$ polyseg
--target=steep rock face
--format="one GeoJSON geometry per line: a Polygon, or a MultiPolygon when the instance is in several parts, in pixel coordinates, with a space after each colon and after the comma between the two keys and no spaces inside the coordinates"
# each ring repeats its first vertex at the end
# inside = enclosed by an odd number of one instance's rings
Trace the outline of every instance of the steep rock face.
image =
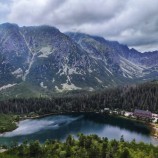
{"type": "Polygon", "coordinates": [[[4,86],[5,84],[9,84],[14,82],[16,79],[12,73],[12,65],[11,65],[7,62],[6,62],[4,58],[0,53],[0,87],[4,86]]]}
{"type": "Polygon", "coordinates": [[[141,64],[147,66],[145,67],[149,68],[153,67],[158,66],[158,51],[153,51],[155,52],[146,52],[142,54],[142,57],[140,61],[141,64]]]}
{"type": "Polygon", "coordinates": [[[112,85],[112,84],[116,85],[115,77],[105,66],[102,61],[96,60],[86,51],[66,35],[61,33],[58,29],[49,26],[27,27],[21,27],[21,28],[14,24],[7,24],[0,25],[0,37],[1,41],[0,46],[1,54],[1,64],[0,68],[1,72],[1,79],[3,79],[4,77],[4,81],[1,80],[2,86],[12,83],[14,84],[21,81],[27,82],[45,89],[49,89],[58,91],[67,90],[75,90],[84,88],[85,89],[91,90],[112,85]]]}
{"type": "Polygon", "coordinates": [[[85,51],[89,53],[89,56],[97,60],[102,60],[106,66],[107,67],[109,67],[108,70],[113,72],[114,73],[120,73],[119,68],[119,62],[118,58],[119,58],[118,54],[113,54],[115,53],[113,49],[114,48],[109,47],[104,41],[103,43],[103,39],[96,39],[95,37],[84,34],[78,33],[68,33],[66,34],[82,47],[85,51]]]}
{"type": "Polygon", "coordinates": [[[115,75],[118,79],[123,77],[129,79],[141,77],[143,76],[143,72],[144,68],[139,62],[139,59],[141,55],[141,53],[137,52],[134,50],[130,50],[127,46],[123,45],[121,45],[117,42],[112,42],[108,41],[103,38],[94,36],[87,35],[79,33],[66,33],[66,34],[82,47],[85,51],[89,52],[90,56],[94,57],[97,60],[101,60],[105,66],[113,75],[114,77],[115,75]]]}
{"type": "Polygon", "coordinates": [[[23,78],[25,80],[39,85],[44,88],[55,89],[59,91],[64,90],[78,89],[85,88],[90,90],[110,85],[114,81],[110,81],[112,74],[105,69],[101,62],[96,61],[95,59],[90,56],[88,52],[84,50],[77,44],[67,36],[61,33],[55,28],[47,26],[42,26],[38,27],[24,27],[20,29],[27,43],[32,54],[32,58],[30,61],[30,65],[28,71],[27,69],[23,78]]]}
{"type": "Polygon", "coordinates": [[[6,61],[13,65],[15,69],[19,67],[23,69],[25,69],[27,66],[29,59],[29,49],[28,49],[25,41],[22,35],[21,36],[20,28],[16,25],[5,23],[7,24],[2,24],[0,28],[0,49],[1,53],[4,57],[6,61]]]}
{"type": "Polygon", "coordinates": [[[64,34],[54,27],[46,26],[42,26],[20,27],[15,24],[6,23],[1,25],[0,26],[0,87],[9,87],[18,83],[25,82],[41,88],[53,91],[74,90],[78,90],[82,89],[91,90],[120,85],[127,83],[136,82],[142,80],[155,79],[158,74],[158,62],[157,60],[158,52],[147,52],[143,54],[133,49],[129,49],[127,46],[119,44],[118,42],[108,41],[101,37],[86,35],[88,34],[76,33],[68,33],[64,34]]]}
{"type": "Polygon", "coordinates": [[[29,63],[29,51],[22,36],[21,36],[19,27],[17,25],[13,24],[6,23],[1,25],[0,26],[0,57],[1,61],[0,66],[1,77],[0,75],[1,80],[0,82],[2,85],[5,84],[14,82],[15,80],[17,81],[22,77],[23,73],[27,67],[29,63]]]}
{"type": "Polygon", "coordinates": [[[85,51],[89,52],[90,56],[91,56],[98,60],[102,60],[102,61],[106,66],[106,68],[112,72],[118,79],[126,81],[130,81],[130,79],[135,81],[140,79],[145,80],[151,79],[153,78],[157,78],[158,70],[157,71],[158,63],[158,51],[141,53],[134,49],[130,49],[125,45],[119,44],[118,42],[105,40],[104,38],[96,36],[92,36],[80,33],[74,33],[68,32],[70,33],[65,33],[82,47],[85,51]],[[123,78],[120,79],[121,76],[127,79],[124,80],[123,78]]]}

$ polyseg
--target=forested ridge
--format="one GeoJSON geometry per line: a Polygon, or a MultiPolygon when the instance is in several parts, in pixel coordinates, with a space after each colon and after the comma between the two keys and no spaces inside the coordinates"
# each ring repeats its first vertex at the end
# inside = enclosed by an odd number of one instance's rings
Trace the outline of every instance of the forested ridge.
{"type": "Polygon", "coordinates": [[[6,113],[23,114],[27,114],[31,112],[34,112],[38,114],[54,113],[65,112],[86,112],[99,111],[104,108],[107,107],[111,109],[116,109],[132,111],[136,108],[147,110],[158,113],[158,86],[157,82],[151,82],[149,83],[145,83],[145,84],[121,87],[120,87],[113,89],[103,90],[99,92],[91,92],[79,93],[78,91],[77,95],[73,94],[73,93],[70,95],[47,98],[39,97],[41,98],[17,98],[0,101],[0,113],[6,113]]]}
{"type": "Polygon", "coordinates": [[[72,135],[68,136],[65,142],[61,142],[56,140],[48,140],[43,144],[41,144],[37,141],[33,141],[28,143],[27,141],[23,142],[21,145],[17,146],[16,144],[12,145],[11,149],[4,153],[1,153],[0,156],[2,158],[56,158],[157,158],[158,156],[158,147],[156,147],[150,144],[151,145],[142,143],[144,142],[136,143],[135,140],[134,140],[130,142],[125,142],[123,136],[120,139],[120,141],[113,140],[109,140],[106,138],[101,138],[96,135],[92,135],[86,136],[82,134],[79,134],[77,140],[74,139],[72,135]]]}

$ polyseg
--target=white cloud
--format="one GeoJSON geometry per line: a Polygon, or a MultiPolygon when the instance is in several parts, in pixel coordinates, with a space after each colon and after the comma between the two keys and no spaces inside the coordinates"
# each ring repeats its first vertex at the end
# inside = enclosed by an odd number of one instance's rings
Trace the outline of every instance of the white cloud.
{"type": "Polygon", "coordinates": [[[8,16],[8,20],[11,22],[17,23],[21,25],[33,25],[46,24],[50,24],[50,21],[52,21],[51,16],[62,2],[66,1],[64,0],[52,0],[54,1],[48,0],[13,0],[12,3],[12,7],[10,12],[8,16]]]}
{"type": "Polygon", "coordinates": [[[4,20],[8,20],[6,18],[7,13],[8,15],[9,9],[9,5],[4,3],[0,2],[0,23],[5,22],[7,22],[4,20]]]}
{"type": "Polygon", "coordinates": [[[18,25],[34,25],[47,24],[58,27],[62,31],[79,31],[92,34],[104,36],[106,38],[113,40],[117,40],[122,43],[138,48],[140,50],[149,49],[158,49],[158,10],[157,8],[158,4],[158,0],[107,0],[13,0],[5,1],[3,0],[0,4],[0,13],[1,17],[0,22],[7,21],[20,24],[18,25]],[[8,7],[10,10],[9,12],[8,7]]]}

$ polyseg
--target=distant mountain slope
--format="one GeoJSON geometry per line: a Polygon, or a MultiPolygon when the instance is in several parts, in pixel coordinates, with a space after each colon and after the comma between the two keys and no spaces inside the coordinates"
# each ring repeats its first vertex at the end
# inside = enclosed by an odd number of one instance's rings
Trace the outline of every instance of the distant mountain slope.
{"type": "Polygon", "coordinates": [[[25,71],[26,68],[28,64],[30,56],[29,53],[29,51],[22,36],[21,36],[19,28],[17,25],[8,23],[0,25],[0,67],[0,85],[2,86],[5,84],[7,84],[15,82],[23,75],[22,72],[25,71]]]}
{"type": "Polygon", "coordinates": [[[137,79],[139,78],[144,79],[148,79],[151,77],[157,77],[158,53],[158,51],[141,53],[134,49],[130,49],[125,45],[119,44],[118,42],[105,40],[104,38],[96,36],[91,36],[86,34],[80,33],[76,33],[68,32],[67,35],[77,43],[92,56],[93,56],[98,59],[100,58],[101,60],[106,59],[108,59],[108,65],[112,72],[116,72],[114,68],[112,67],[117,65],[117,71],[123,76],[128,79],[129,78],[137,79]]]}
{"type": "MultiPolygon", "coordinates": [[[[118,42],[108,41],[101,37],[86,35],[88,34],[76,33],[62,33],[56,28],[49,26],[42,26],[20,27],[15,24],[6,23],[0,25],[0,91],[3,91],[13,86],[28,85],[30,90],[35,88],[39,95],[42,88],[46,92],[62,92],[65,90],[92,90],[112,87],[129,83],[133,83],[151,79],[156,79],[158,75],[157,67],[158,63],[158,52],[147,52],[143,54],[133,49],[129,49],[127,46],[119,44],[118,42]]],[[[24,86],[22,86],[25,90],[24,86]]]]}

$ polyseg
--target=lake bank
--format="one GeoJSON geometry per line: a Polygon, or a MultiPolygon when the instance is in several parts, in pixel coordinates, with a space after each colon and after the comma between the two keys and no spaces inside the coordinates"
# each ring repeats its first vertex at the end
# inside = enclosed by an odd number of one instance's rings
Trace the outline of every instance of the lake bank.
{"type": "MultiPolygon", "coordinates": [[[[158,130],[157,128],[155,128],[156,125],[152,123],[153,124],[140,120],[138,120],[131,118],[119,115],[111,115],[111,114],[108,116],[115,118],[116,118],[117,121],[119,117],[121,120],[119,121],[124,120],[128,122],[125,123],[128,124],[131,122],[131,123],[134,124],[138,124],[138,127],[142,126],[146,126],[146,128],[148,128],[150,132],[150,135],[154,137],[156,140],[157,136],[156,133],[158,130]],[[129,121],[130,121],[129,123],[128,121],[129,121]]],[[[66,112],[52,113],[40,115],[28,116],[24,115],[24,116],[19,118],[19,121],[22,121],[31,119],[33,120],[40,119],[51,116],[63,115],[80,114],[80,115],[85,114],[89,114],[89,113],[96,116],[96,115],[100,116],[104,116],[106,117],[109,115],[100,114],[102,113],[90,112],[77,112],[71,111],[73,112],[66,112]]],[[[19,124],[17,121],[17,125],[16,128],[12,129],[14,130],[18,128],[19,124]]],[[[3,132],[4,135],[7,132],[3,132]]],[[[101,120],[103,118],[100,118],[100,122],[101,120]]]]}
{"type": "MultiPolygon", "coordinates": [[[[154,138],[158,139],[158,124],[154,123],[147,122],[144,120],[139,119],[139,120],[135,118],[129,117],[123,115],[109,114],[105,114],[108,115],[114,117],[123,119],[133,121],[137,123],[140,123],[148,127],[151,131],[151,136],[156,137],[154,138]]],[[[100,115],[104,115],[104,114],[90,111],[88,112],[75,112],[71,111],[73,112],[66,112],[52,113],[40,115],[31,117],[23,118],[22,119],[22,120],[29,119],[36,119],[45,117],[53,115],[60,115],[62,114],[67,115],[77,113],[83,114],[86,113],[92,113],[100,115]]]]}
{"type": "Polygon", "coordinates": [[[158,139],[158,124],[152,123],[150,123],[149,126],[152,130],[152,131],[151,135],[155,137],[154,138],[158,139]]]}
{"type": "Polygon", "coordinates": [[[18,126],[17,127],[17,122],[15,121],[17,121],[15,116],[14,115],[4,114],[0,114],[0,133],[2,133],[11,131],[15,130],[18,126]]]}
{"type": "Polygon", "coordinates": [[[12,142],[16,142],[21,143],[26,140],[30,141],[33,140],[38,140],[42,143],[46,141],[44,140],[51,139],[55,139],[59,140],[64,141],[69,134],[73,134],[76,138],[78,133],[82,133],[86,135],[93,134],[95,134],[101,137],[106,137],[110,139],[114,139],[119,140],[123,134],[126,141],[131,141],[134,139],[138,142],[151,143],[155,145],[158,145],[158,141],[152,137],[150,135],[150,129],[145,125],[139,122],[129,120],[112,116],[106,116],[98,114],[92,113],[70,113],[72,114],[53,115],[35,119],[26,119],[19,122],[18,127],[17,129],[11,132],[7,132],[1,135],[0,138],[0,144],[9,144],[12,142]]]}
{"type": "Polygon", "coordinates": [[[137,122],[143,124],[149,128],[151,132],[150,131],[150,135],[154,137],[154,138],[158,140],[158,124],[156,123],[148,122],[144,120],[139,119],[138,121],[136,118],[135,118],[119,115],[111,115],[114,117],[120,118],[132,121],[137,122]]]}

